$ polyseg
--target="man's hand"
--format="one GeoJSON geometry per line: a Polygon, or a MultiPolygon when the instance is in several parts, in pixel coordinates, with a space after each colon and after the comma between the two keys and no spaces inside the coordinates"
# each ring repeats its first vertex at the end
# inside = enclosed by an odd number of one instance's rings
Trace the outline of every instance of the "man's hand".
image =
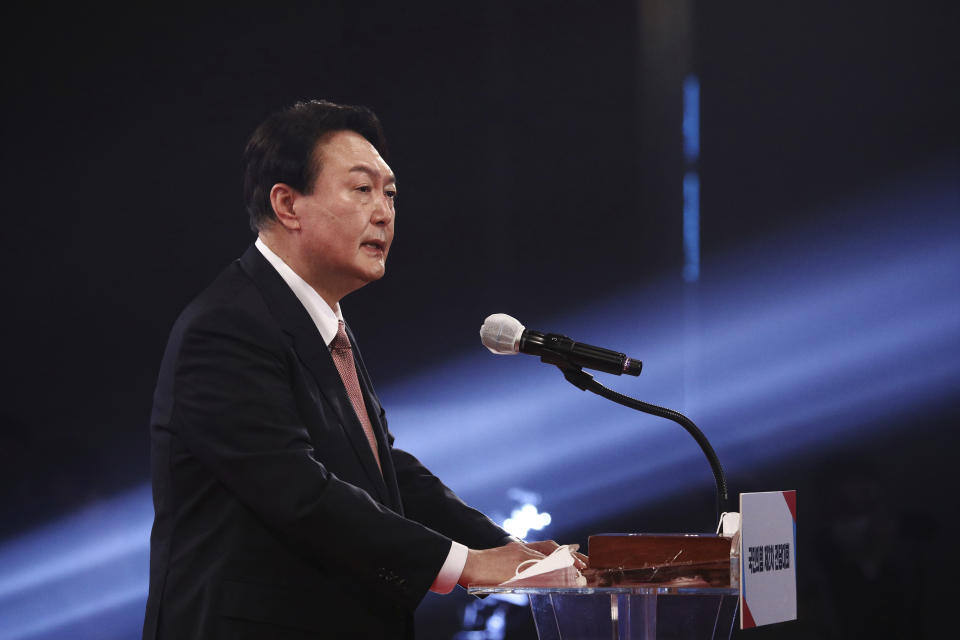
{"type": "Polygon", "coordinates": [[[517,566],[521,563],[528,560],[538,560],[544,557],[544,554],[520,542],[512,542],[506,545],[492,549],[478,550],[469,549],[467,559],[458,584],[464,587],[472,584],[481,585],[495,585],[514,577],[517,566]]]}

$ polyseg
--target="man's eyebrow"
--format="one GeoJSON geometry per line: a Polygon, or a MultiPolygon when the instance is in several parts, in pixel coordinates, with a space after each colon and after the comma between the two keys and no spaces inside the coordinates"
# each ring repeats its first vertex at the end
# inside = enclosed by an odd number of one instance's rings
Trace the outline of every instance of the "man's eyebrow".
{"type": "MultiPolygon", "coordinates": [[[[369,175],[374,178],[378,178],[382,175],[379,171],[366,165],[356,165],[349,170],[349,172],[361,172],[369,175]]],[[[386,182],[391,182],[396,186],[397,180],[395,175],[392,172],[387,174],[386,182]]]]}

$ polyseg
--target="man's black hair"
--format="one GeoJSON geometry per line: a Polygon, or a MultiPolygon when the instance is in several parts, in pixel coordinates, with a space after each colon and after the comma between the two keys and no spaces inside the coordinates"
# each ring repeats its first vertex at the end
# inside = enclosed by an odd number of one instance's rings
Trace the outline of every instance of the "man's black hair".
{"type": "Polygon", "coordinates": [[[290,107],[272,114],[255,130],[244,151],[243,160],[244,181],[243,190],[251,228],[256,231],[276,218],[270,200],[270,192],[274,184],[284,183],[303,193],[310,193],[321,168],[321,157],[315,151],[318,141],[329,133],[346,130],[354,131],[369,141],[386,160],[386,143],[379,119],[368,107],[343,105],[324,100],[311,100],[297,103],[290,107]]]}

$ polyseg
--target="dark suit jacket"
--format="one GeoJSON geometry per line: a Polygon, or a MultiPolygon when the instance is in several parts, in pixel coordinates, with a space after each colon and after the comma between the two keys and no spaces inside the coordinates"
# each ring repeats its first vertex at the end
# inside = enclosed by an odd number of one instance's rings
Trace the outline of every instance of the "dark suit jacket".
{"type": "Polygon", "coordinates": [[[147,639],[198,640],[257,638],[391,638],[412,636],[412,613],[436,577],[454,539],[472,548],[489,548],[506,542],[507,533],[461,501],[410,454],[394,448],[383,411],[358,351],[354,349],[358,375],[379,447],[382,476],[328,350],[305,308],[256,248],[252,247],[184,310],[172,330],[159,375],[151,421],[153,492],[156,516],[151,537],[150,582],[143,637],[147,639]]]}

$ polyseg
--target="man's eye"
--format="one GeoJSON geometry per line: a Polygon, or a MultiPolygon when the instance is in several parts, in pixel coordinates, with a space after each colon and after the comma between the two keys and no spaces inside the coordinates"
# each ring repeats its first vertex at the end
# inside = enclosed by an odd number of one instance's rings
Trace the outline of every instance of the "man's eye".
{"type": "Polygon", "coordinates": [[[386,192],[385,190],[385,195],[390,198],[395,200],[397,197],[397,192],[393,190],[387,190],[386,192]]]}
{"type": "Polygon", "coordinates": [[[368,185],[363,185],[358,187],[357,186],[357,190],[362,192],[364,193],[368,193],[371,191],[371,187],[368,185]]]}

